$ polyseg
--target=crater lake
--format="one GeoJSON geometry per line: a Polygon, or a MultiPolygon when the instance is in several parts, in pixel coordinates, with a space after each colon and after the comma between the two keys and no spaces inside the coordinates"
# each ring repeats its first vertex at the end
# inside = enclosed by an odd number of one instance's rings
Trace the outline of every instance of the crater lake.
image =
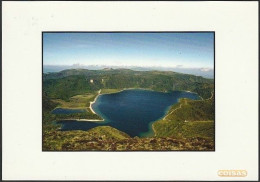
{"type": "Polygon", "coordinates": [[[105,94],[99,95],[92,107],[95,112],[105,120],[103,121],[94,122],[70,120],[57,121],[56,123],[61,125],[61,130],[65,131],[72,130],[85,130],[85,131],[97,126],[110,126],[115,128],[121,131],[126,133],[132,137],[136,136],[143,137],[148,137],[153,135],[152,123],[164,117],[172,105],[177,103],[180,98],[187,98],[195,100],[199,100],[201,98],[195,93],[188,92],[182,91],[175,91],[167,93],[148,90],[138,89],[127,89],[117,93],[105,94]]]}

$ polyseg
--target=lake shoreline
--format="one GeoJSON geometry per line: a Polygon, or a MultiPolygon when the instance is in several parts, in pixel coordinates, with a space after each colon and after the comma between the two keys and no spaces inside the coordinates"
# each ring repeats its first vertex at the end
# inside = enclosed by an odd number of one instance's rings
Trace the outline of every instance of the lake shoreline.
{"type": "Polygon", "coordinates": [[[126,90],[143,90],[156,92],[167,93],[176,92],[174,91],[181,92],[185,92],[197,94],[201,99],[202,101],[203,99],[198,93],[186,90],[174,90],[170,92],[158,91],[148,88],[124,88],[122,89],[114,92],[108,93],[101,93],[98,95],[102,95],[111,94],[118,93],[122,92],[126,90]]]}
{"type": "Polygon", "coordinates": [[[204,100],[198,93],[190,91],[185,91],[185,92],[197,94],[200,98],[202,100],[204,100]]]}
{"type": "Polygon", "coordinates": [[[113,94],[122,92],[126,90],[143,90],[154,91],[156,91],[151,89],[145,88],[122,88],[124,89],[119,89],[113,92],[106,93],[102,93],[99,95],[102,95],[113,94]]]}
{"type": "Polygon", "coordinates": [[[96,102],[97,98],[102,94],[100,94],[101,92],[101,88],[98,92],[98,94],[95,98],[94,101],[91,101],[90,104],[89,108],[93,114],[94,114],[100,117],[101,118],[103,119],[80,119],[76,121],[84,121],[97,122],[104,121],[104,119],[100,116],[93,110],[92,105],[96,102]]]}
{"type": "Polygon", "coordinates": [[[93,109],[92,106],[92,104],[94,104],[99,96],[100,94],[101,96],[100,92],[101,94],[101,88],[98,92],[98,94],[95,98],[93,102],[92,100],[90,103],[90,106],[89,107],[92,112],[92,113],[97,115],[93,109]]]}
{"type": "MultiPolygon", "coordinates": [[[[171,113],[168,112],[170,112],[170,108],[169,111],[165,114],[165,116],[153,122],[152,125],[152,129],[154,133],[154,137],[156,137],[156,131],[154,127],[154,124],[159,121],[163,119],[162,118],[164,118],[171,113]]],[[[198,93],[190,91],[182,90],[182,92],[194,93],[195,94],[199,96],[201,100],[204,100],[198,93]]],[[[172,106],[177,104],[181,102],[180,101],[179,99],[178,102],[170,106],[171,109],[172,106]]]]}

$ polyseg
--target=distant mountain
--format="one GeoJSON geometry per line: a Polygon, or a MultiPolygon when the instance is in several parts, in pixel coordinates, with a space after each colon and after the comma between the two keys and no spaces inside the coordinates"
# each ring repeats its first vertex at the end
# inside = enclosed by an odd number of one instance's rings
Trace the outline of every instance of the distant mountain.
{"type": "Polygon", "coordinates": [[[181,73],[190,74],[207,78],[214,78],[214,70],[209,68],[184,68],[180,66],[176,67],[164,67],[152,66],[148,67],[132,66],[118,66],[98,65],[82,65],[77,64],[73,65],[62,65],[58,66],[52,65],[44,65],[43,68],[43,73],[46,73],[59,72],[63,70],[72,69],[80,69],[99,70],[119,69],[130,69],[136,71],[151,71],[155,70],[162,71],[172,71],[181,73]]]}

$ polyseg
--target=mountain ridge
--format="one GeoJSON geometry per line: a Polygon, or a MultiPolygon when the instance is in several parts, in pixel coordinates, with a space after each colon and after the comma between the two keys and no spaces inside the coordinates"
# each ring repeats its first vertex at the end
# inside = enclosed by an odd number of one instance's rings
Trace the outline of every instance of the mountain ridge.
{"type": "Polygon", "coordinates": [[[188,74],[179,73],[168,71],[167,72],[161,71],[135,71],[128,69],[97,70],[79,69],[72,69],[66,70],[56,73],[43,74],[43,89],[46,94],[52,98],[63,99],[67,99],[72,96],[89,92],[95,92],[101,89],[113,89],[136,88],[144,88],[151,89],[155,91],[165,92],[176,91],[189,91],[198,93],[201,97],[205,99],[211,96],[211,93],[214,89],[214,80],[188,74]]]}

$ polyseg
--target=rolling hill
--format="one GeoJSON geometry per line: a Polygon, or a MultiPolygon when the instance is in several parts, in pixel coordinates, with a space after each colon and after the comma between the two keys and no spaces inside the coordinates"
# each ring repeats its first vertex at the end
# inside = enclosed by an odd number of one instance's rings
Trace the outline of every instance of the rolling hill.
{"type": "Polygon", "coordinates": [[[205,99],[210,97],[211,93],[214,89],[214,79],[208,79],[198,76],[190,75],[167,71],[168,72],[156,71],[135,71],[127,69],[108,69],[98,70],[76,69],[71,70],[66,70],[56,73],[49,73],[43,75],[43,91],[51,98],[62,99],[67,100],[71,97],[75,95],[82,94],[88,92],[95,92],[101,89],[113,89],[136,88],[143,88],[155,90],[155,91],[168,92],[176,90],[183,90],[190,91],[198,93],[201,97],[205,99]]]}

